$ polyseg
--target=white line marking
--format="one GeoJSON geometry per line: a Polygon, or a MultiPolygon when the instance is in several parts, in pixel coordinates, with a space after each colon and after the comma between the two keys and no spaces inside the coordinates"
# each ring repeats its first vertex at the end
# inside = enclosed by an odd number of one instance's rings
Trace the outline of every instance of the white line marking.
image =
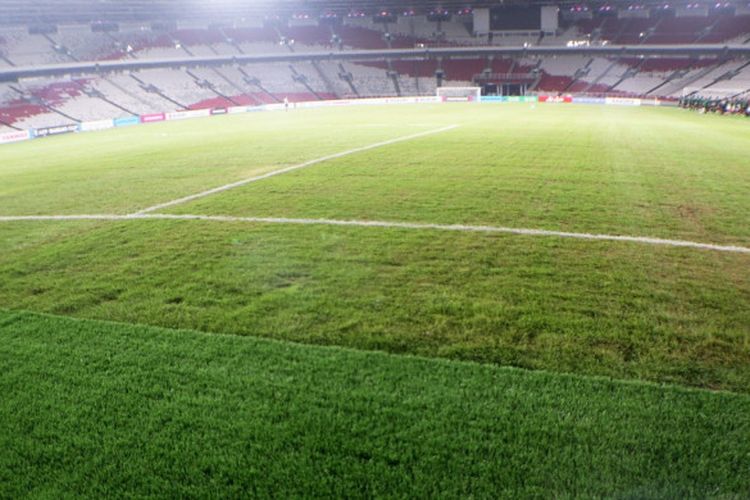
{"type": "Polygon", "coordinates": [[[331,160],[374,149],[398,143],[444,132],[458,128],[460,126],[455,124],[449,126],[413,134],[368,145],[325,156],[288,167],[272,171],[268,173],[241,180],[188,196],[173,200],[143,209],[132,215],[145,214],[198,199],[221,192],[279,175],[300,169],[331,160]]]}
{"type": "Polygon", "coordinates": [[[94,220],[111,221],[126,220],[134,217],[133,216],[112,214],[76,214],[74,215],[34,215],[12,216],[0,216],[0,222],[36,221],[79,221],[94,220]]]}
{"type": "Polygon", "coordinates": [[[292,218],[194,215],[150,214],[116,215],[97,214],[93,215],[47,215],[25,216],[0,216],[0,222],[31,221],[78,221],[93,220],[116,221],[141,220],[193,220],[219,222],[234,222],[284,224],[316,225],[369,227],[422,230],[430,230],[513,234],[518,235],[555,237],[588,240],[630,242],[634,243],[680,247],[736,253],[750,254],[750,248],[731,245],[724,245],[648,237],[566,232],[549,230],[478,225],[418,223],[404,222],[292,218]]]}

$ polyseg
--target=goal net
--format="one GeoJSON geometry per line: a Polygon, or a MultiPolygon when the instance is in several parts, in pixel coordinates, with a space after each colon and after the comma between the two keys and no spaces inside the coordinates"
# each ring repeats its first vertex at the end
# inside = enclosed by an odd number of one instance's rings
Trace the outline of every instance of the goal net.
{"type": "Polygon", "coordinates": [[[444,102],[480,102],[481,91],[481,87],[437,87],[437,96],[444,102]]]}

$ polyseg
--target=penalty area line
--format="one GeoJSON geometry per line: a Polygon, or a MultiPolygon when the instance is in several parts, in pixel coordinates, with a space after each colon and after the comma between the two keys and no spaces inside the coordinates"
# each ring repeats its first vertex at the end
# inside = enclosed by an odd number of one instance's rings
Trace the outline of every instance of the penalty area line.
{"type": "Polygon", "coordinates": [[[460,125],[454,124],[448,126],[412,134],[336,153],[325,156],[256,176],[244,179],[180,198],[139,210],[131,215],[139,215],[153,212],[170,207],[192,201],[218,193],[272,177],[308,167],[331,160],[378,148],[398,143],[445,132],[458,128],[460,125]]]}
{"type": "Polygon", "coordinates": [[[584,240],[625,242],[716,251],[734,253],[750,254],[750,248],[747,247],[658,238],[653,237],[567,232],[551,230],[478,225],[421,223],[384,221],[348,220],[298,218],[257,217],[163,214],[142,214],[120,215],[94,214],[92,215],[42,215],[20,216],[0,216],[0,222],[37,221],[79,221],[94,220],[113,221],[160,220],[258,223],[265,224],[314,225],[426,230],[507,234],[543,237],[553,237],[584,240]]]}

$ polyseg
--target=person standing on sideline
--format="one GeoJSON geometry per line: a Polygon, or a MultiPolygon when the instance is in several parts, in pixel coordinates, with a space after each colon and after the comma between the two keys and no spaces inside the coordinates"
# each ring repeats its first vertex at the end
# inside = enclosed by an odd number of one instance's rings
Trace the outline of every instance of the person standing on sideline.
{"type": "Polygon", "coordinates": [[[288,97],[284,97],[284,98],[283,102],[285,111],[288,111],[289,107],[289,102],[288,97]]]}

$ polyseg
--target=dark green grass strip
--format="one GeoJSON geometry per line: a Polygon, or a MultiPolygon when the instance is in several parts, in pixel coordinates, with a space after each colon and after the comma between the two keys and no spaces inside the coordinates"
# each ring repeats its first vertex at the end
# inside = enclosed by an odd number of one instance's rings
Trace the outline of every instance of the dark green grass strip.
{"type": "Polygon", "coordinates": [[[745,497],[750,491],[750,396],[435,360],[298,345],[271,341],[22,313],[0,312],[0,497],[121,496],[278,496],[524,497],[581,496],[649,497],[745,497]]]}

